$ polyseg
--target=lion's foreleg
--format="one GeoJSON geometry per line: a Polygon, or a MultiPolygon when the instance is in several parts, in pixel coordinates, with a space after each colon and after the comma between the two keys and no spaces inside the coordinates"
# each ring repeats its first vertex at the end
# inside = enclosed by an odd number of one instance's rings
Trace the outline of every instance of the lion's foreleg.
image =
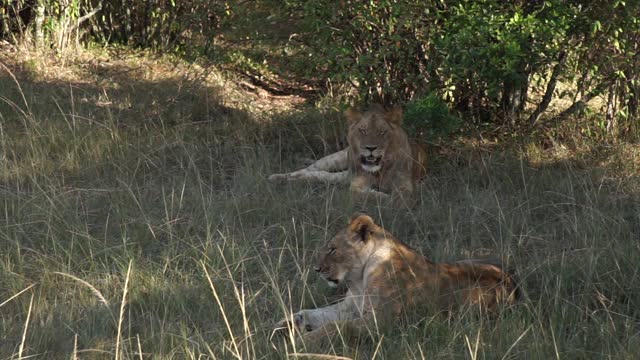
{"type": "Polygon", "coordinates": [[[339,151],[328,155],[314,162],[305,169],[309,171],[319,171],[336,172],[346,170],[348,167],[348,148],[339,151]]]}
{"type": "Polygon", "coordinates": [[[276,329],[290,328],[301,334],[313,331],[333,322],[352,319],[356,317],[358,312],[356,307],[352,299],[347,298],[337,303],[319,308],[302,310],[282,320],[276,324],[276,329]]]}
{"type": "Polygon", "coordinates": [[[339,320],[325,324],[313,331],[304,333],[302,338],[305,345],[314,347],[329,343],[333,341],[346,342],[348,343],[362,339],[374,337],[380,334],[381,330],[373,314],[369,313],[357,318],[346,320],[339,320]]]}
{"type": "Polygon", "coordinates": [[[272,181],[281,180],[290,180],[288,181],[300,180],[317,181],[331,183],[344,183],[348,182],[350,176],[348,170],[337,172],[318,171],[308,170],[306,168],[291,173],[275,174],[270,175],[268,179],[272,181]]]}
{"type": "Polygon", "coordinates": [[[370,196],[371,197],[380,200],[389,199],[389,194],[382,192],[371,187],[366,177],[362,176],[357,176],[352,179],[351,183],[350,188],[352,192],[366,198],[370,196]]]}
{"type": "Polygon", "coordinates": [[[281,180],[298,180],[321,181],[332,183],[345,183],[349,181],[348,161],[348,148],[326,156],[314,162],[307,167],[290,173],[274,174],[270,175],[268,179],[272,181],[281,180]]]}
{"type": "Polygon", "coordinates": [[[345,299],[335,304],[315,309],[302,310],[294,316],[302,317],[295,320],[301,319],[302,330],[307,332],[312,331],[332,322],[350,320],[356,317],[357,313],[357,309],[351,299],[345,299]]]}

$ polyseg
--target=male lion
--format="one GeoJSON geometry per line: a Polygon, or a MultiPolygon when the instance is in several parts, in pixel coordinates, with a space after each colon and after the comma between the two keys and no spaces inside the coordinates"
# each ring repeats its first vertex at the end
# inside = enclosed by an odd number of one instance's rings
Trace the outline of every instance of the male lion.
{"type": "Polygon", "coordinates": [[[343,300],[332,305],[316,309],[302,310],[279,322],[277,329],[291,329],[302,336],[304,340],[315,343],[337,332],[362,334],[376,328],[385,320],[392,320],[408,310],[447,311],[464,304],[479,304],[482,308],[491,309],[500,303],[513,304],[520,295],[513,277],[494,262],[479,260],[467,260],[451,263],[435,263],[422,256],[381,227],[375,224],[372,218],[366,215],[357,214],[352,217],[348,226],[331,239],[321,251],[315,270],[333,287],[344,283],[348,289],[346,296],[343,300]]]}
{"type": "Polygon", "coordinates": [[[413,191],[415,183],[424,177],[426,170],[426,152],[424,147],[409,141],[407,134],[402,128],[402,110],[399,106],[386,111],[381,105],[374,105],[364,113],[353,109],[346,110],[345,115],[349,123],[348,134],[348,148],[320,159],[306,168],[290,173],[269,175],[269,180],[285,179],[290,180],[319,180],[335,183],[351,181],[351,190],[358,193],[371,193],[383,197],[396,192],[400,194],[409,194],[413,191]]]}

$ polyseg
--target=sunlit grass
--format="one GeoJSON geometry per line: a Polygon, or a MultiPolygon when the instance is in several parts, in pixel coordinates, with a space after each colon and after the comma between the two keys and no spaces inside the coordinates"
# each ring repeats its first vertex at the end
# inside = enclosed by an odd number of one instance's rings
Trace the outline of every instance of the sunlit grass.
{"type": "MultiPolygon", "coordinates": [[[[401,327],[359,344],[338,342],[322,351],[326,358],[430,359],[435,358],[634,358],[640,345],[640,282],[638,269],[640,220],[635,177],[618,177],[606,168],[585,166],[570,159],[532,164],[515,153],[478,152],[462,148],[457,158],[435,155],[433,170],[416,193],[417,205],[410,209],[363,207],[353,202],[346,188],[305,184],[270,184],[265,175],[299,166],[299,157],[337,147],[336,143],[323,144],[319,139],[337,137],[341,130],[314,111],[273,115],[274,127],[238,109],[224,107],[225,99],[200,88],[188,89],[190,102],[161,103],[182,84],[142,82],[109,96],[110,105],[103,103],[105,90],[87,85],[58,83],[12,78],[6,71],[0,75],[0,121],[0,358],[216,358],[220,359],[309,358],[308,350],[292,338],[284,340],[299,345],[275,351],[270,340],[272,325],[292,311],[326,304],[337,297],[312,272],[316,248],[346,223],[353,211],[367,210],[397,236],[437,261],[484,256],[502,257],[516,270],[527,295],[522,303],[488,318],[464,309],[449,317],[437,315],[403,321],[401,327]],[[128,108],[120,103],[156,104],[153,111],[139,107],[128,108]]],[[[617,157],[617,167],[626,164],[617,157]]]]}

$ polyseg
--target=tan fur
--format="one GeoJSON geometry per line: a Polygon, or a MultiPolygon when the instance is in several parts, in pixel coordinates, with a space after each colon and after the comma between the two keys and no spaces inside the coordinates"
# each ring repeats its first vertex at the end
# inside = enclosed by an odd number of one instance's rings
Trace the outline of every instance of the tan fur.
{"type": "Polygon", "coordinates": [[[452,263],[433,263],[397,239],[387,231],[374,223],[373,219],[366,215],[354,215],[348,226],[331,239],[321,251],[315,270],[332,285],[345,284],[348,290],[344,300],[332,305],[316,309],[303,310],[296,313],[289,319],[282,320],[278,325],[283,327],[290,326],[307,340],[315,341],[330,335],[337,329],[342,332],[347,328],[361,333],[371,331],[371,327],[379,325],[383,319],[393,319],[410,309],[417,310],[424,309],[438,311],[451,309],[464,304],[478,304],[485,309],[491,309],[502,303],[512,304],[516,301],[518,290],[513,277],[494,262],[479,260],[468,260],[452,263]]]}
{"type": "Polygon", "coordinates": [[[320,159],[306,168],[290,173],[270,175],[269,180],[317,180],[337,183],[350,181],[353,192],[378,195],[382,197],[395,193],[402,194],[409,194],[413,191],[415,184],[426,175],[426,151],[423,146],[409,140],[407,134],[402,128],[402,111],[399,106],[386,111],[381,105],[375,105],[365,112],[350,109],[344,112],[349,124],[348,138],[348,148],[320,159]]]}
{"type": "Polygon", "coordinates": [[[402,109],[397,106],[388,111],[378,105],[374,105],[369,110],[362,113],[352,109],[348,110],[345,115],[349,123],[348,139],[349,147],[349,169],[352,176],[351,189],[358,192],[390,194],[396,192],[403,194],[409,194],[413,191],[415,183],[424,177],[426,170],[426,152],[424,148],[416,143],[409,141],[407,134],[402,128],[402,109]]]}

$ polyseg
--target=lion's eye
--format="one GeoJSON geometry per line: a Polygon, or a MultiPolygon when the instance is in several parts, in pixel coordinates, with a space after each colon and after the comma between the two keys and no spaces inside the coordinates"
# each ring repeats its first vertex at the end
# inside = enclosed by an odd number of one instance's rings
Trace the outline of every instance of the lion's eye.
{"type": "Polygon", "coordinates": [[[380,136],[382,136],[388,131],[384,130],[381,130],[376,133],[380,136]]]}
{"type": "Polygon", "coordinates": [[[335,253],[336,249],[337,248],[333,248],[333,247],[329,249],[328,255],[333,255],[335,253]]]}
{"type": "Polygon", "coordinates": [[[359,128],[359,131],[364,135],[366,135],[367,132],[365,128],[359,128]]]}

